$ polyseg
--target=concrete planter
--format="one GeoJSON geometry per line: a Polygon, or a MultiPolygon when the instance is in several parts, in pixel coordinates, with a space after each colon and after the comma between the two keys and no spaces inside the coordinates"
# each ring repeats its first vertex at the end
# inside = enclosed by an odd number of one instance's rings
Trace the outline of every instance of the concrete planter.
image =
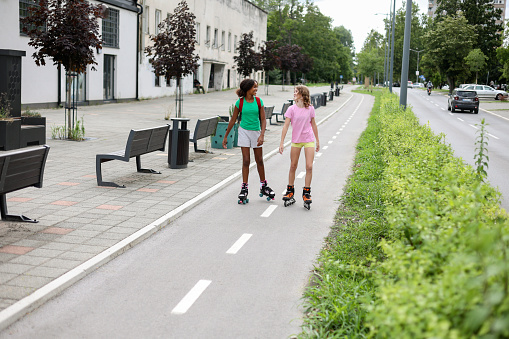
{"type": "Polygon", "coordinates": [[[16,149],[17,149],[21,146],[19,145],[20,141],[21,119],[15,118],[11,120],[0,120],[0,150],[6,151],[16,149]]]}
{"type": "MultiPolygon", "coordinates": [[[[212,148],[221,149],[223,148],[222,143],[229,123],[227,122],[218,122],[217,128],[214,136],[211,136],[211,146],[212,148]]],[[[234,129],[232,129],[228,135],[227,140],[227,148],[229,149],[233,148],[234,140],[234,129]]]]}

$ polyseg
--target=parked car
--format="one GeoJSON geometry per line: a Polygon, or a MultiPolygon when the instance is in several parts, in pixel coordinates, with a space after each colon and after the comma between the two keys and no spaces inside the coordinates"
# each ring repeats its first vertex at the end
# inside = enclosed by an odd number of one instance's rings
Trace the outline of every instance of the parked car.
{"type": "Polygon", "coordinates": [[[449,90],[449,85],[444,85],[444,87],[443,85],[441,89],[444,90],[449,90]]]}
{"type": "Polygon", "coordinates": [[[485,85],[469,85],[462,88],[464,89],[475,90],[480,98],[486,98],[498,100],[504,99],[508,97],[509,97],[509,95],[507,92],[500,90],[496,90],[489,86],[485,85]]]}
{"type": "Polygon", "coordinates": [[[461,84],[457,87],[461,89],[462,89],[466,87],[467,86],[473,86],[471,85],[475,86],[475,84],[461,84]]]}
{"type": "Polygon", "coordinates": [[[458,88],[453,90],[452,94],[448,97],[448,110],[454,113],[457,110],[464,111],[462,110],[467,110],[476,114],[478,113],[479,109],[479,98],[477,92],[474,90],[462,89],[458,88]]]}
{"type": "Polygon", "coordinates": [[[414,83],[413,86],[415,88],[423,88],[425,87],[423,83],[414,83]]]}
{"type": "Polygon", "coordinates": [[[396,82],[393,82],[393,87],[400,87],[400,83],[398,81],[394,81],[396,82]]]}
{"type": "Polygon", "coordinates": [[[407,87],[409,88],[413,88],[413,84],[412,81],[408,81],[407,87]]]}

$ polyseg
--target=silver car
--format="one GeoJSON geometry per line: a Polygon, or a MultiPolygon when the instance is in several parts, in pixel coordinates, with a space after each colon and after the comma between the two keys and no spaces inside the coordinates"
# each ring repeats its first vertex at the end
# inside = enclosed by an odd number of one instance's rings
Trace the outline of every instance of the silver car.
{"type": "Polygon", "coordinates": [[[507,92],[500,90],[496,90],[489,86],[485,85],[468,85],[463,88],[463,89],[470,90],[475,90],[480,98],[486,98],[498,100],[505,99],[509,97],[509,95],[507,92]]]}

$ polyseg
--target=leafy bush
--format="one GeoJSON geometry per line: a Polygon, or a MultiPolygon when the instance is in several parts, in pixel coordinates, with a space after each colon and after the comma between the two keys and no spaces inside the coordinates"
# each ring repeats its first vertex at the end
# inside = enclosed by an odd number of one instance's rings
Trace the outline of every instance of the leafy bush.
{"type": "MultiPolygon", "coordinates": [[[[484,181],[485,177],[456,157],[441,135],[434,135],[428,126],[421,126],[410,109],[404,110],[398,105],[398,98],[385,92],[380,101],[377,97],[367,128],[359,140],[353,173],[348,182],[336,218],[336,223],[318,260],[313,284],[305,293],[308,312],[300,337],[341,338],[509,338],[509,263],[508,259],[509,223],[507,215],[499,206],[500,193],[484,181]]],[[[486,147],[486,140],[481,137],[477,142],[486,147]]],[[[480,156],[487,163],[485,148],[480,156]]]]}
{"type": "Polygon", "coordinates": [[[381,113],[381,148],[386,165],[384,175],[384,197],[385,215],[390,231],[390,240],[382,240],[381,245],[387,258],[380,266],[381,274],[377,276],[378,291],[375,303],[369,306],[368,321],[372,336],[396,338],[500,338],[509,336],[509,265],[506,254],[509,240],[509,225],[506,215],[499,207],[500,194],[492,187],[482,182],[474,169],[453,156],[451,149],[426,126],[420,126],[412,111],[400,109],[395,97],[383,99],[381,113]]]}

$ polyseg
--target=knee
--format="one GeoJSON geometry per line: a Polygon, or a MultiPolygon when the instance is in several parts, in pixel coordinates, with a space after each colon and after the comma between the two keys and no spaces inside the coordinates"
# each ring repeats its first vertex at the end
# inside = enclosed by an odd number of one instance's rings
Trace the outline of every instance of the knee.
{"type": "Polygon", "coordinates": [[[295,172],[297,169],[298,165],[296,164],[291,164],[290,167],[290,171],[295,172]]]}
{"type": "Polygon", "coordinates": [[[250,165],[250,159],[243,159],[242,163],[243,167],[249,167],[250,165]]]}
{"type": "Polygon", "coordinates": [[[256,157],[255,160],[258,166],[262,166],[264,165],[263,158],[264,157],[256,157]]]}
{"type": "Polygon", "coordinates": [[[313,166],[311,165],[306,165],[306,172],[308,173],[312,173],[313,169],[313,166]]]}

